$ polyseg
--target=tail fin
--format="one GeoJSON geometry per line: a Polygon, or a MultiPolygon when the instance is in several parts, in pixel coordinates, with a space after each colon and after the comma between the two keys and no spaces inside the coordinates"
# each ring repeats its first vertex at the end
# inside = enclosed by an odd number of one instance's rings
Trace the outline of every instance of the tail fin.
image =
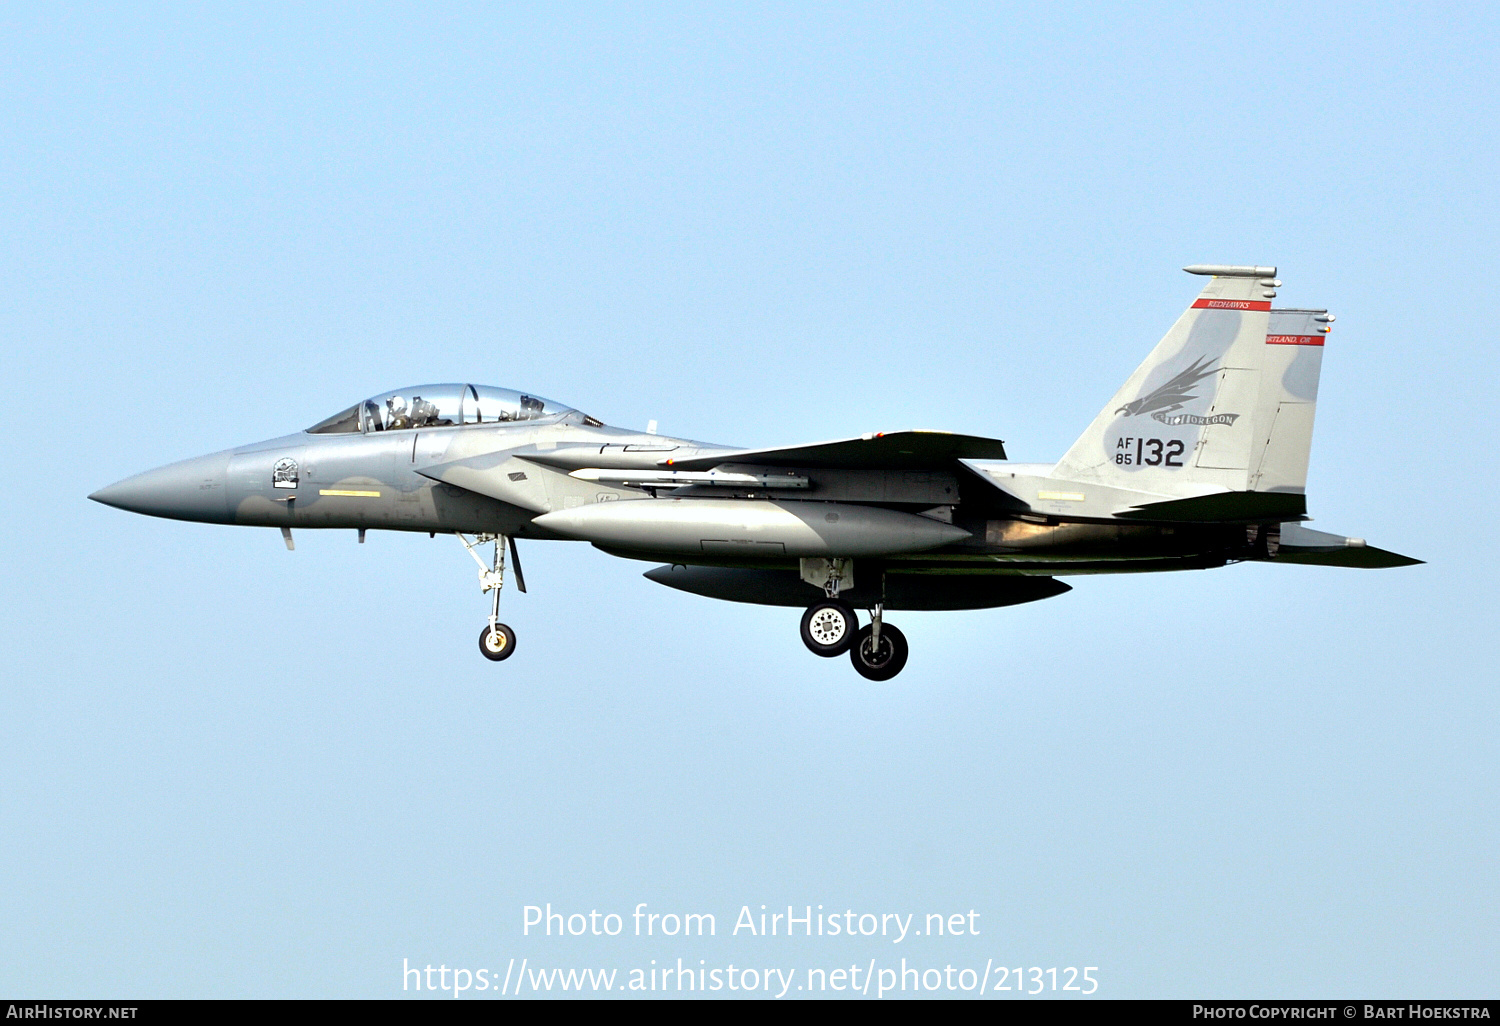
{"type": "Polygon", "coordinates": [[[1222,491],[1304,493],[1324,337],[1333,318],[1321,310],[1272,310],[1270,301],[1276,294],[1275,268],[1194,265],[1184,270],[1214,277],[1051,472],[1053,477],[1177,497],[1197,496],[1222,491]]]}

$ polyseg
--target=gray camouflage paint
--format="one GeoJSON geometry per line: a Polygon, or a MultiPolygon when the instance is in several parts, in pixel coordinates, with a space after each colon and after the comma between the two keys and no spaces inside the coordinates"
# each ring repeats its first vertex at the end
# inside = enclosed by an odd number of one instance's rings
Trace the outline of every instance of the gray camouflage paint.
{"type": "MultiPolygon", "coordinates": [[[[1323,347],[1268,345],[1264,334],[1321,336],[1320,310],[1253,312],[1191,308],[1057,466],[1028,467],[966,463],[963,452],[1001,454],[998,441],[959,436],[943,451],[930,435],[904,455],[899,433],[783,450],[745,450],[607,427],[573,409],[525,420],[376,430],[349,414],[367,430],[292,434],[160,467],[99,490],[91,499],[137,513],[202,522],[299,529],[377,529],[583,539],[621,555],[726,571],[686,577],[652,573],[652,579],[715,597],[781,603],[808,587],[789,577],[800,555],[859,555],[858,579],[871,580],[871,569],[902,575],[909,608],[967,608],[1033,600],[1065,590],[1062,586],[1010,587],[1002,579],[1209,567],[1240,559],[1276,559],[1280,524],[1109,524],[1117,516],[1171,496],[1224,492],[1237,473],[1279,482],[1304,473],[1323,347]],[[572,470],[660,468],[670,460],[686,466],[789,470],[810,480],[797,494],[693,486],[668,492],[580,480],[572,470]],[[1209,431],[1258,418],[1270,442],[1245,457],[1246,472],[1229,472],[1188,459],[1209,431]],[[1181,441],[1185,458],[1166,488],[1160,469],[1117,463],[1122,441],[1147,430],[1154,439],[1181,441]],[[1273,390],[1244,391],[1261,365],[1279,367],[1273,390]],[[1216,410],[1227,379],[1237,383],[1228,393],[1246,408],[1216,410]],[[600,503],[611,503],[606,516],[582,515],[600,503]],[[942,582],[996,580],[995,587],[942,582]],[[724,535],[731,520],[745,537],[724,535]],[[1225,369],[1226,358],[1254,364],[1225,369]]],[[[1370,548],[1356,563],[1321,535],[1316,546],[1285,546],[1307,558],[1351,565],[1398,565],[1409,560],[1370,548]]],[[[1215,278],[1201,295],[1242,302],[1256,287],[1233,278],[1215,278]]]]}

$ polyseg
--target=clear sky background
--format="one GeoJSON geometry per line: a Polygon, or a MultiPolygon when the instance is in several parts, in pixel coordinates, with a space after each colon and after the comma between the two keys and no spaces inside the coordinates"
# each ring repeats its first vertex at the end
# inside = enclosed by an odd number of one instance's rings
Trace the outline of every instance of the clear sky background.
{"type": "Polygon", "coordinates": [[[11,415],[0,628],[0,994],[61,997],[400,996],[401,964],[586,966],[727,965],[1098,966],[1102,997],[1496,996],[1500,850],[1496,573],[1497,17],[1493,5],[514,5],[5,7],[0,13],[0,363],[11,415]],[[930,427],[1002,436],[1018,461],[1056,460],[1201,286],[1177,269],[1191,262],[1278,264],[1282,304],[1332,309],[1309,486],[1313,524],[1429,561],[1389,572],[1246,564],[1203,573],[1081,578],[1067,596],[1004,611],[892,615],[913,644],[906,672],[882,685],[802,649],[795,611],[724,604],[667,590],[584,544],[523,544],[529,595],[504,594],[518,654],[491,665],[475,649],[487,605],[457,541],[385,533],[301,532],[290,554],[276,532],[145,519],[85,501],[91,490],[151,466],[303,428],[368,394],[417,382],[463,380],[531,390],[621,425],[746,446],[811,441],[871,430],[930,427]],[[878,912],[979,911],[981,936],[888,942],[727,937],[741,905],[878,912]],[[713,911],[720,936],[700,941],[521,937],[521,906],[548,902],[565,911],[713,911]]]}

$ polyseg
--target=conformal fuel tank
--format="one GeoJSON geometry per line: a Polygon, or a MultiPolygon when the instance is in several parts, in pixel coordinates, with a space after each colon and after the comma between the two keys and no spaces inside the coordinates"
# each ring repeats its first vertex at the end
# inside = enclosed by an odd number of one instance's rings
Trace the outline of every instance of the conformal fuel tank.
{"type": "Polygon", "coordinates": [[[780,557],[862,557],[900,554],[932,549],[970,537],[967,531],[930,518],[877,507],[813,501],[685,498],[665,498],[601,502],[536,516],[535,523],[557,533],[609,548],[665,553],[680,552],[750,560],[780,557]]]}

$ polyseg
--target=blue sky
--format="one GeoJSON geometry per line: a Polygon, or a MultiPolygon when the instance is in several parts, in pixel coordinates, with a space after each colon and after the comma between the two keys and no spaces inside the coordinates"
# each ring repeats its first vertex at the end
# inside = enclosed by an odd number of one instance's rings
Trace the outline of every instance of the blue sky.
{"type": "Polygon", "coordinates": [[[402,961],[496,969],[513,957],[553,965],[891,962],[1098,966],[1103,997],[1494,995],[1497,814],[1493,427],[1497,16],[1489,5],[1227,6],[609,5],[6,8],[0,15],[0,357],[12,409],[11,496],[3,515],[5,684],[0,699],[0,992],[41,996],[400,996],[402,961]],[[421,381],[465,380],[535,391],[617,424],[751,446],[922,426],[1000,436],[1023,462],[1057,459],[1197,291],[1178,267],[1197,262],[1278,264],[1284,304],[1333,310],[1308,491],[1314,524],[1429,561],[1390,572],[1242,565],[1205,573],[1078,579],[1070,595],[1013,610],[896,616],[914,651],[901,677],[876,686],[800,647],[794,611],[713,603],[644,582],[643,569],[576,544],[524,547],[529,594],[504,596],[518,654],[491,666],[473,649],[485,610],[468,558],[453,539],[303,532],[291,554],[274,532],[150,520],[86,502],[86,493],[140,469],[305,427],[367,394],[421,381]],[[982,936],[888,944],[723,936],[742,904],[887,912],[981,911],[982,936]],[[522,937],[523,905],[715,912],[721,930],[711,941],[522,937]]]}

